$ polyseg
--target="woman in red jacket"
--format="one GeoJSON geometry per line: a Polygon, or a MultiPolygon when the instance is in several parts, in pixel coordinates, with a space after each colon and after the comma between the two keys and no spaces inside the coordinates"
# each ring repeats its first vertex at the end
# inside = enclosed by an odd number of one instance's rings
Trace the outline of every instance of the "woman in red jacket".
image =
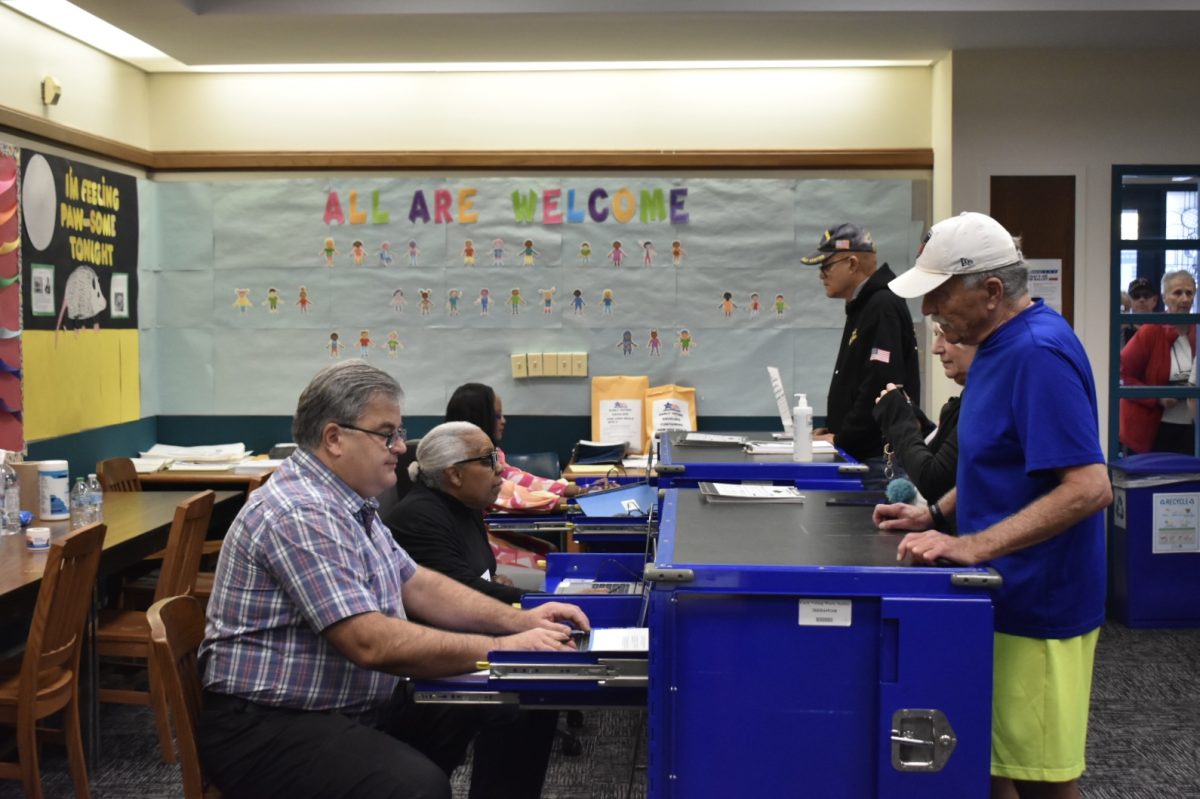
{"type": "MultiPolygon", "coordinates": [[[[1146,324],[1141,326],[1121,351],[1120,373],[1123,386],[1145,386],[1187,385],[1195,359],[1196,337],[1195,326],[1146,324]]],[[[1186,402],[1178,399],[1163,397],[1157,398],[1120,400],[1120,442],[1134,453],[1162,451],[1192,454],[1194,450],[1193,416],[1186,402]]],[[[1163,299],[1166,313],[1191,313],[1196,292],[1196,281],[1187,270],[1168,272],[1163,279],[1163,299]]]]}

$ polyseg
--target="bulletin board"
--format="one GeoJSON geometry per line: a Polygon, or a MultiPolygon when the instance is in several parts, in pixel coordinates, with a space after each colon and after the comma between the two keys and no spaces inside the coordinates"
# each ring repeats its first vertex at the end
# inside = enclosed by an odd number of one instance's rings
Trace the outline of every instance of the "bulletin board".
{"type": "Polygon", "coordinates": [[[312,178],[143,181],[140,187],[143,221],[141,254],[143,407],[152,414],[291,414],[300,391],[318,368],[342,358],[361,357],[394,375],[406,391],[405,413],[439,415],[454,387],[469,380],[490,383],[504,396],[506,411],[519,414],[589,415],[590,384],[586,379],[563,377],[516,380],[511,376],[510,353],[587,352],[590,374],[647,374],[653,384],[694,385],[702,416],[776,414],[765,366],[778,366],[788,389],[808,392],[820,416],[844,320],[844,301],[825,298],[816,268],[799,263],[829,225],[851,220],[868,228],[894,272],[909,268],[930,209],[927,179],[766,177],[723,173],[719,176],[587,175],[443,177],[350,175],[312,178]]]}

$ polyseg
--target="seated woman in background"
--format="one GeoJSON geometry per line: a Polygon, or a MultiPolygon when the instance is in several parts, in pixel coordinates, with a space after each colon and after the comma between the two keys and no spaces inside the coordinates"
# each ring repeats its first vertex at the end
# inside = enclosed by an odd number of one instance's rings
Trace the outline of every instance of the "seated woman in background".
{"type": "Polygon", "coordinates": [[[456,388],[446,407],[446,421],[462,421],[471,422],[488,434],[498,453],[504,484],[494,505],[508,509],[540,508],[547,504],[545,493],[560,496],[572,497],[580,493],[579,487],[565,480],[534,475],[506,463],[503,451],[499,448],[506,422],[504,417],[501,399],[490,386],[478,383],[468,383],[456,388]]]}
{"type": "MultiPolygon", "coordinates": [[[[900,387],[890,383],[877,400],[873,414],[892,450],[921,495],[929,502],[935,502],[955,486],[958,452],[957,431],[960,397],[953,397],[943,406],[936,427],[909,399],[900,387]]],[[[976,346],[950,343],[946,340],[940,327],[935,324],[932,352],[940,357],[946,377],[960,385],[965,386],[968,370],[976,351],[976,346]]]]}

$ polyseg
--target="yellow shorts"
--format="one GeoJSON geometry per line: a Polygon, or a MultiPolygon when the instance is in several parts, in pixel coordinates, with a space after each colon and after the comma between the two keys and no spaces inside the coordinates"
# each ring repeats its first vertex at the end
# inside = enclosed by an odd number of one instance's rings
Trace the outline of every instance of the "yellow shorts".
{"type": "Polygon", "coordinates": [[[1099,633],[1098,629],[1070,639],[1037,639],[995,633],[991,774],[996,777],[1039,782],[1065,782],[1078,778],[1085,768],[1085,745],[1095,649],[1099,633]]]}

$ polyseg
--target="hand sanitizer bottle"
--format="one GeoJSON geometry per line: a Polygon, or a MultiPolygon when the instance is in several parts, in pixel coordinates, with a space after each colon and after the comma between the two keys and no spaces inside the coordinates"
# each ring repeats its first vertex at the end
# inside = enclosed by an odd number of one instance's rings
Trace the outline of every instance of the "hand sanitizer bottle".
{"type": "Polygon", "coordinates": [[[807,404],[806,394],[798,393],[795,407],[792,409],[793,423],[793,462],[812,462],[812,408],[807,404]]]}

